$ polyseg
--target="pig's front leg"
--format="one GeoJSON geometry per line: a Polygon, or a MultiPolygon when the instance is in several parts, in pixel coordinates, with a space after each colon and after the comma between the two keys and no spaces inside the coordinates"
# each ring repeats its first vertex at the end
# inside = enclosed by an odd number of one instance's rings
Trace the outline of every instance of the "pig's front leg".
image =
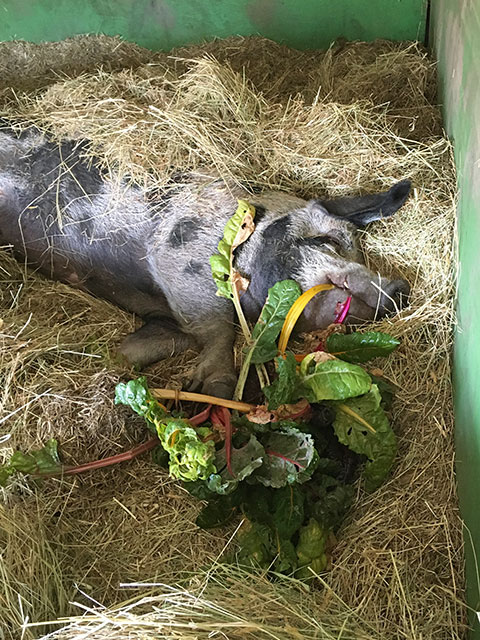
{"type": "Polygon", "coordinates": [[[207,394],[230,398],[236,383],[233,352],[235,333],[235,316],[232,302],[216,295],[217,287],[212,277],[209,259],[216,251],[223,227],[222,221],[214,223],[193,213],[189,217],[184,210],[170,221],[172,226],[165,225],[159,230],[148,258],[153,279],[168,301],[169,307],[183,332],[192,336],[201,349],[198,367],[193,379],[191,388],[207,394]]]}
{"type": "Polygon", "coordinates": [[[233,349],[235,336],[235,332],[232,317],[226,316],[207,321],[201,325],[189,327],[189,331],[202,346],[199,356],[199,363],[189,389],[195,391],[201,390],[202,393],[224,398],[232,398],[237,378],[234,367],[233,349]]]}

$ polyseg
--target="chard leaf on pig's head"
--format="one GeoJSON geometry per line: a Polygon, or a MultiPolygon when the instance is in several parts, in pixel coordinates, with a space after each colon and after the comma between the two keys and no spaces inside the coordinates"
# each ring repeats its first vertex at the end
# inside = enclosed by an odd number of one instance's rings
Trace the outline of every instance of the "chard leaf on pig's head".
{"type": "MultiPolygon", "coordinates": [[[[237,209],[234,215],[228,221],[224,229],[224,234],[222,239],[218,245],[218,253],[210,257],[210,261],[213,278],[217,286],[217,295],[228,299],[234,301],[234,280],[238,280],[238,276],[235,276],[233,265],[233,251],[241,244],[246,241],[253,231],[255,227],[253,221],[255,213],[254,207],[243,200],[239,200],[237,209]]],[[[241,288],[245,288],[245,283],[243,283],[241,288]]]]}

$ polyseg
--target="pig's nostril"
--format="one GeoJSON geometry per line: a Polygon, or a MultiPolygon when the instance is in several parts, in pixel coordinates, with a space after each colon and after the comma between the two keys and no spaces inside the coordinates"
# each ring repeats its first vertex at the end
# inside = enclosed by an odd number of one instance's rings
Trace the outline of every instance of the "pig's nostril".
{"type": "Polygon", "coordinates": [[[407,305],[410,292],[410,286],[407,281],[400,279],[390,282],[384,289],[384,293],[382,303],[385,311],[392,311],[403,308],[407,305]]]}

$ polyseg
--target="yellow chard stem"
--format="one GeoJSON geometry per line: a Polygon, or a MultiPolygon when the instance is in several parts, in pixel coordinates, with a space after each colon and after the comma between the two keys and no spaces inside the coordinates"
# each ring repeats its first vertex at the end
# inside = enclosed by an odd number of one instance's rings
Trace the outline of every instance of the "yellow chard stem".
{"type": "Polygon", "coordinates": [[[339,410],[355,419],[358,422],[364,426],[368,429],[373,433],[376,433],[376,430],[365,420],[358,414],[349,407],[343,404],[336,405],[339,410]]]}
{"type": "Polygon", "coordinates": [[[278,346],[280,354],[284,355],[288,341],[295,325],[299,317],[310,300],[320,292],[330,290],[334,288],[334,285],[330,284],[320,284],[309,289],[300,296],[291,307],[285,319],[280,336],[278,346]]]}
{"type": "Polygon", "coordinates": [[[172,389],[155,388],[150,390],[153,396],[160,399],[171,399],[177,401],[188,401],[216,405],[221,406],[242,412],[249,412],[256,406],[248,403],[234,401],[203,394],[201,394],[190,392],[185,392],[172,389]]]}

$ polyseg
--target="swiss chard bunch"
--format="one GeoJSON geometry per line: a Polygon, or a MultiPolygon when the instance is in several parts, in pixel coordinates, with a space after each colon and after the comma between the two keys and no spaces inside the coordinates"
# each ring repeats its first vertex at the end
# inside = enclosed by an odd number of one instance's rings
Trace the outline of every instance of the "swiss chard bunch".
{"type": "MultiPolygon", "coordinates": [[[[299,366],[293,353],[286,351],[288,339],[297,319],[310,299],[331,285],[319,285],[302,294],[299,285],[290,279],[275,284],[270,290],[259,318],[251,333],[244,330],[247,346],[235,397],[240,398],[250,364],[263,365],[274,358],[277,375],[272,383],[262,385],[270,418],[250,427],[256,442],[254,458],[250,458],[248,471],[238,482],[229,477],[235,492],[224,505],[228,514],[241,510],[251,523],[240,537],[240,559],[306,577],[325,568],[328,540],[343,518],[353,495],[352,487],[335,474],[335,463],[321,449],[321,439],[305,414],[286,425],[277,419],[283,406],[305,400],[312,405],[322,404],[330,410],[331,424],[326,426],[343,446],[365,460],[363,475],[365,490],[372,491],[379,487],[390,471],[396,454],[396,439],[384,409],[384,397],[392,392],[387,383],[372,376],[360,364],[391,353],[400,343],[391,336],[378,332],[343,334],[331,331],[321,349],[304,357],[299,366]],[[289,517],[285,518],[285,504],[289,505],[289,517]]],[[[206,526],[225,522],[225,512],[221,508],[222,498],[210,496],[209,503],[199,517],[199,525],[206,526]]],[[[230,272],[224,271],[222,283],[213,268],[213,275],[219,289],[229,280],[233,287],[242,278],[233,270],[233,248],[230,254],[230,272]]],[[[348,304],[331,319],[342,323],[348,312],[348,304]]],[[[243,318],[238,293],[233,298],[238,315],[243,318]]],[[[209,490],[214,491],[219,487],[209,483],[209,490]]],[[[237,210],[237,224],[243,224],[237,210]]],[[[218,259],[213,256],[212,267],[218,259]]]]}
{"type": "MultiPolygon", "coordinates": [[[[366,491],[373,491],[385,480],[392,466],[396,451],[396,440],[383,407],[382,395],[376,381],[358,363],[390,353],[399,343],[389,335],[369,332],[364,334],[332,335],[326,339],[326,351],[309,354],[298,364],[293,353],[276,356],[276,378],[263,389],[267,403],[241,418],[234,418],[230,467],[227,463],[227,444],[218,449],[215,462],[218,472],[205,482],[185,483],[185,488],[208,502],[196,521],[199,526],[206,528],[223,525],[236,514],[241,513],[247,520],[238,537],[240,548],[236,561],[294,575],[301,579],[308,579],[327,568],[334,533],[340,525],[353,500],[353,486],[343,479],[341,461],[332,456],[326,442],[333,437],[341,450],[348,449],[364,461],[363,480],[366,491]],[[311,413],[304,410],[295,418],[296,408],[320,406],[327,408],[331,419],[319,429],[311,419],[311,413]]],[[[259,335],[272,300],[282,299],[283,291],[290,305],[291,280],[274,284],[258,322],[252,330],[252,336],[259,335]]],[[[282,327],[289,307],[277,304],[268,322],[282,327]]],[[[265,353],[279,352],[275,342],[280,331],[271,332],[273,337],[259,342],[265,353]]]]}
{"type": "Polygon", "coordinates": [[[148,389],[145,377],[136,379],[116,386],[115,399],[115,404],[124,404],[132,408],[135,412],[144,417],[150,430],[158,437],[161,445],[169,457],[169,471],[173,478],[187,481],[206,480],[216,472],[215,462],[215,444],[210,438],[213,432],[207,427],[194,428],[190,422],[182,418],[172,417],[163,406],[152,395],[148,389]]]}

